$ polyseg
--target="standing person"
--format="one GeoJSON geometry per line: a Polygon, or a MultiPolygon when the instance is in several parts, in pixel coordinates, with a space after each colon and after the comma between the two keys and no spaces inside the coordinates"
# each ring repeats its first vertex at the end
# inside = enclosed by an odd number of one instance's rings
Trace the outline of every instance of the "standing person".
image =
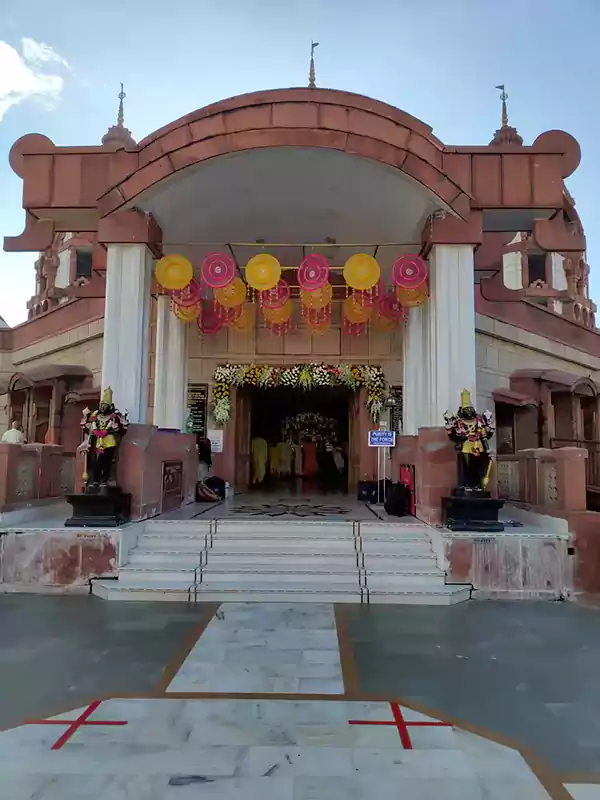
{"type": "Polygon", "coordinates": [[[211,443],[209,439],[205,437],[200,437],[197,442],[198,460],[198,483],[204,483],[209,474],[212,467],[212,452],[211,443]]]}
{"type": "Polygon", "coordinates": [[[26,443],[25,435],[24,435],[21,424],[17,421],[14,421],[10,429],[9,429],[2,435],[2,443],[19,444],[21,445],[26,443]]]}

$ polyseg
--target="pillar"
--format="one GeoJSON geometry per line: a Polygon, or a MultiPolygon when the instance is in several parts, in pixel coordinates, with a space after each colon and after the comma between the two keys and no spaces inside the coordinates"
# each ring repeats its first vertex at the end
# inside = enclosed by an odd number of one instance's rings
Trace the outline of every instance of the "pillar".
{"type": "Polygon", "coordinates": [[[179,320],[171,311],[169,297],[160,295],[157,302],[157,319],[154,394],[154,424],[161,428],[175,429],[180,431],[184,428],[187,410],[187,324],[179,320]]]}
{"type": "Polygon", "coordinates": [[[473,246],[460,244],[433,246],[429,259],[430,277],[430,296],[426,304],[418,309],[411,309],[405,339],[404,377],[405,417],[407,421],[405,433],[415,435],[421,426],[434,427],[443,425],[445,411],[455,412],[459,405],[462,389],[470,390],[474,405],[476,401],[474,275],[473,246]]]}
{"type": "Polygon", "coordinates": [[[150,296],[152,256],[145,244],[109,244],[107,252],[106,290],[103,347],[102,376],[102,391],[108,387],[112,388],[115,405],[122,411],[127,411],[132,423],[146,423],[148,401],[150,296]]]}
{"type": "Polygon", "coordinates": [[[425,416],[429,400],[428,371],[425,367],[428,356],[428,332],[425,306],[409,309],[404,339],[403,382],[403,434],[413,436],[418,434],[418,428],[425,424],[425,416]]]}

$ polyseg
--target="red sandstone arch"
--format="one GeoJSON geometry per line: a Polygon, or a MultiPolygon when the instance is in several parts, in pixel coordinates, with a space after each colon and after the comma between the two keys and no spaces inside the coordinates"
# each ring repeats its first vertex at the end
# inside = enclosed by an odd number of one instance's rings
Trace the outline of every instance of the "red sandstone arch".
{"type": "MultiPolygon", "coordinates": [[[[541,134],[531,146],[444,146],[423,122],[382,102],[358,95],[334,90],[300,88],[258,92],[224,100],[191,113],[153,133],[133,149],[102,147],[56,147],[48,138],[38,134],[25,135],[14,144],[9,155],[12,168],[24,181],[23,206],[26,212],[26,229],[20,236],[4,238],[6,251],[46,250],[55,231],[97,232],[99,220],[133,204],[141,193],[179,171],[215,157],[251,149],[282,146],[313,147],[337,150],[392,166],[423,185],[458,216],[466,219],[472,209],[520,209],[563,210],[564,178],[572,173],[580,161],[579,145],[569,134],[556,130],[541,134]]],[[[551,247],[547,241],[564,235],[564,225],[540,220],[535,234],[547,249],[576,250],[572,236],[551,247]]]]}
{"type": "Polygon", "coordinates": [[[98,205],[101,216],[105,216],[132,202],[145,190],[178,171],[218,156],[250,149],[287,146],[334,149],[380,162],[398,169],[423,185],[459,216],[464,217],[470,211],[470,191],[444,169],[444,146],[423,122],[386,104],[357,95],[332,90],[288,89],[249,94],[222,101],[191,113],[160,129],[139,143],[139,158],[137,170],[114,186],[100,198],[98,205]]]}

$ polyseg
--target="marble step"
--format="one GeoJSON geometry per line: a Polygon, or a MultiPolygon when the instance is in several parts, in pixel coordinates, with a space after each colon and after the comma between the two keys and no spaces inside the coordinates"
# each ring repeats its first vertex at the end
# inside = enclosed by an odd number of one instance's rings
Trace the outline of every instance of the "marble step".
{"type": "Polygon", "coordinates": [[[395,604],[400,605],[404,604],[417,605],[452,605],[469,600],[471,596],[471,586],[440,586],[425,584],[417,588],[413,586],[403,589],[389,590],[373,589],[369,588],[369,603],[374,604],[395,604]]]}
{"type": "Polygon", "coordinates": [[[183,586],[186,588],[196,583],[197,577],[193,570],[185,569],[170,569],[166,568],[153,570],[125,567],[120,570],[119,575],[119,583],[122,585],[133,585],[137,586],[141,584],[149,583],[160,586],[183,586]]]}
{"type": "Polygon", "coordinates": [[[324,536],[335,535],[351,535],[356,525],[350,520],[343,521],[315,520],[263,520],[217,520],[216,533],[226,535],[245,534],[249,536],[258,535],[320,535],[324,536]]]}
{"type": "Polygon", "coordinates": [[[204,553],[195,551],[191,553],[181,552],[175,552],[152,550],[141,550],[135,549],[130,551],[129,560],[126,566],[136,566],[142,568],[164,567],[169,568],[186,568],[193,569],[206,560],[204,553]]]}
{"type": "Polygon", "coordinates": [[[206,549],[210,544],[210,537],[164,536],[153,537],[145,534],[138,538],[137,547],[141,550],[160,550],[168,552],[199,552],[206,549]]]}
{"type": "Polygon", "coordinates": [[[317,583],[325,585],[329,583],[354,585],[353,586],[364,584],[364,579],[357,569],[353,571],[308,572],[294,569],[264,571],[244,570],[227,571],[207,569],[198,574],[198,581],[200,585],[216,585],[225,587],[246,586],[262,586],[267,587],[271,585],[288,584],[303,584],[310,585],[317,583]]]}
{"type": "Polygon", "coordinates": [[[163,584],[157,585],[150,584],[133,586],[127,585],[119,585],[119,581],[92,581],[92,594],[105,600],[156,601],[164,601],[187,602],[194,601],[194,594],[193,587],[184,587],[177,582],[167,587],[163,584]]]}
{"type": "Polygon", "coordinates": [[[146,520],[143,524],[144,533],[155,534],[191,534],[202,535],[207,534],[214,529],[215,521],[191,519],[193,520],[146,520]]]}
{"type": "Polygon", "coordinates": [[[262,540],[223,540],[215,538],[212,548],[209,548],[209,552],[232,553],[238,552],[249,553],[269,553],[296,554],[300,555],[309,553],[316,554],[352,553],[356,552],[353,540],[324,539],[306,540],[280,540],[276,539],[262,540]]]}
{"type": "Polygon", "coordinates": [[[421,553],[428,554],[432,553],[431,543],[427,540],[417,541],[407,541],[403,539],[366,539],[360,536],[357,540],[357,548],[366,554],[374,553],[385,554],[390,554],[421,553]]]}
{"type": "MultiPolygon", "coordinates": [[[[288,567],[314,569],[320,566],[324,569],[329,567],[347,569],[363,566],[363,554],[358,554],[358,563],[356,552],[329,554],[303,553],[264,553],[218,552],[213,549],[206,552],[206,562],[208,566],[230,570],[249,567],[258,568],[262,565],[269,565],[276,569],[288,567]]],[[[371,555],[364,560],[365,567],[374,571],[385,569],[403,570],[410,572],[415,569],[436,568],[436,560],[434,554],[424,554],[397,556],[386,555],[382,556],[371,555]]]]}
{"type": "Polygon", "coordinates": [[[204,590],[196,593],[192,590],[191,594],[186,590],[179,588],[162,588],[153,585],[141,586],[118,586],[116,581],[102,583],[94,582],[92,593],[105,600],[144,602],[168,601],[187,602],[191,596],[191,602],[257,602],[280,603],[350,603],[355,604],[361,602],[361,593],[359,589],[348,592],[336,589],[315,589],[308,590],[304,587],[299,591],[288,589],[267,591],[259,589],[255,590],[204,590]]]}

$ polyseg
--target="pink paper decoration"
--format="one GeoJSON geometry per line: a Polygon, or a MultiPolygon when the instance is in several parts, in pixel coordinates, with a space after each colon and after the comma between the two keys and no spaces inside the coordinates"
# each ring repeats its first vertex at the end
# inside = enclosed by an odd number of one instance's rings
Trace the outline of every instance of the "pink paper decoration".
{"type": "Polygon", "coordinates": [[[428,275],[428,266],[426,261],[421,257],[417,255],[405,255],[398,258],[394,263],[391,270],[391,277],[394,284],[403,288],[417,288],[423,284],[427,279],[428,275]]]}
{"type": "Polygon", "coordinates": [[[236,271],[235,261],[230,255],[223,253],[211,253],[205,257],[201,265],[200,271],[202,280],[211,288],[221,288],[229,284],[234,280],[236,271]]]}
{"type": "Polygon", "coordinates": [[[329,276],[329,265],[327,259],[323,256],[319,254],[308,254],[302,261],[298,268],[297,274],[299,286],[307,291],[314,291],[321,288],[327,283],[329,276]]]}

